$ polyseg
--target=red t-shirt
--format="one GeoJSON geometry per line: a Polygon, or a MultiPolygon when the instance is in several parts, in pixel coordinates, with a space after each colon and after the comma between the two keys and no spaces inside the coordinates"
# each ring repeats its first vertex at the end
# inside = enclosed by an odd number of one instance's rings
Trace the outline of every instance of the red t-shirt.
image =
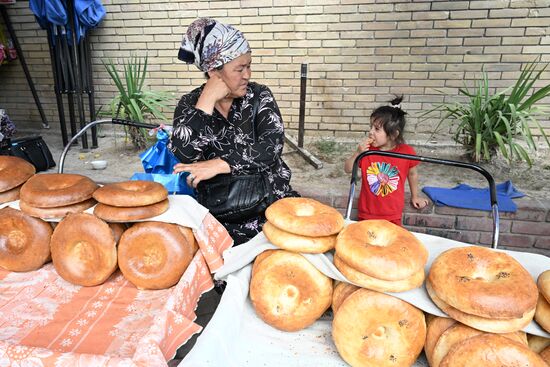
{"type": "MultiPolygon", "coordinates": [[[[358,216],[359,220],[370,219],[385,219],[390,221],[401,220],[402,213],[404,208],[404,202],[405,184],[410,168],[414,167],[419,164],[419,161],[408,160],[399,158],[372,155],[363,157],[359,163],[359,168],[361,169],[362,185],[358,205],[358,216]]],[[[406,144],[400,144],[388,152],[402,153],[404,154],[417,155],[412,147],[406,144]]],[[[371,148],[371,150],[379,150],[376,148],[371,148]]]]}

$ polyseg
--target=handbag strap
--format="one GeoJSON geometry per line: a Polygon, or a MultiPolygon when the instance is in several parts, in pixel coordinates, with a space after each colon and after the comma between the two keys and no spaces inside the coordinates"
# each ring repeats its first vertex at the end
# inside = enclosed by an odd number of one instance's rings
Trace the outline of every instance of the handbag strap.
{"type": "Polygon", "coordinates": [[[251,121],[252,127],[252,136],[255,143],[256,141],[256,119],[259,106],[260,98],[259,96],[260,90],[259,84],[255,83],[252,86],[253,95],[252,110],[252,117],[251,121]]]}
{"type": "Polygon", "coordinates": [[[47,168],[45,169],[55,166],[55,162],[52,162],[51,152],[49,155],[48,153],[49,151],[47,146],[45,142],[41,139],[39,139],[38,144],[40,148],[40,150],[46,162],[47,168]]]}

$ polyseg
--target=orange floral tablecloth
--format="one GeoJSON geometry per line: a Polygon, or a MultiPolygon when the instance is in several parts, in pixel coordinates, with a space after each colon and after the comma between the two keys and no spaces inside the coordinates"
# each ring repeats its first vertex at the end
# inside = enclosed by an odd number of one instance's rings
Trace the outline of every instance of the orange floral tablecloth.
{"type": "Polygon", "coordinates": [[[178,347],[185,343],[192,335],[200,331],[201,327],[193,322],[196,317],[194,312],[201,295],[213,287],[211,274],[223,264],[222,252],[231,246],[232,240],[222,225],[211,215],[207,214],[198,230],[194,230],[200,249],[177,285],[169,289],[149,291],[139,290],[126,280],[118,270],[102,286],[84,287],[72,285],[59,277],[51,263],[34,272],[16,273],[0,270],[0,367],[31,367],[46,366],[65,367],[94,366],[142,367],[166,366],[166,361],[174,356],[178,347]]]}

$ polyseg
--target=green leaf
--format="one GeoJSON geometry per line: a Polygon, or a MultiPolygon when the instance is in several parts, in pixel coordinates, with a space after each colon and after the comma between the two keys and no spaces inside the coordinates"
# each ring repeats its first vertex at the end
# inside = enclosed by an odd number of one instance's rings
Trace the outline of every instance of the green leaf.
{"type": "Polygon", "coordinates": [[[474,151],[475,157],[475,161],[478,162],[481,160],[481,145],[482,141],[480,132],[476,134],[475,145],[475,153],[474,151]]]}
{"type": "MultiPolygon", "coordinates": [[[[109,102],[106,109],[109,111],[112,117],[118,116],[138,122],[145,122],[146,119],[152,117],[161,119],[164,121],[169,121],[162,111],[168,108],[167,101],[173,102],[174,98],[172,94],[168,92],[147,90],[144,87],[147,76],[148,56],[140,57],[134,55],[115,66],[113,60],[109,59],[103,62],[104,67],[115,85],[118,92],[109,102]]],[[[137,134],[142,137],[147,137],[147,131],[143,129],[126,129],[126,133],[131,135],[134,142],[141,139],[135,139],[133,134],[137,134]]]]}
{"type": "Polygon", "coordinates": [[[514,156],[532,165],[530,154],[516,141],[525,141],[530,152],[536,150],[535,140],[532,129],[536,128],[540,131],[545,143],[550,147],[550,140],[536,119],[549,116],[550,109],[543,105],[538,105],[543,101],[547,101],[550,96],[550,84],[536,87],[548,65],[547,63],[540,65],[540,55],[532,62],[526,63],[515,82],[510,87],[491,93],[489,75],[483,66],[479,79],[474,82],[474,88],[469,89],[465,87],[458,89],[460,101],[453,103],[448,102],[435,104],[422,116],[433,116],[438,112],[440,118],[436,131],[441,129],[445,123],[450,124],[452,137],[456,142],[463,144],[465,149],[477,160],[483,159],[488,160],[495,151],[500,150],[511,164],[514,156]]]}
{"type": "Polygon", "coordinates": [[[485,160],[488,160],[490,157],[490,151],[488,143],[485,141],[483,141],[482,144],[483,156],[485,160]]]}
{"type": "Polygon", "coordinates": [[[493,133],[497,142],[499,148],[503,156],[507,159],[509,158],[508,153],[506,149],[506,145],[502,137],[498,132],[494,131],[493,133]]]}
{"type": "Polygon", "coordinates": [[[532,167],[532,161],[530,157],[523,147],[522,147],[518,144],[514,144],[514,149],[520,158],[521,158],[528,163],[529,167],[532,167]]]}
{"type": "Polygon", "coordinates": [[[145,106],[147,107],[148,111],[148,112],[152,113],[155,117],[161,118],[163,121],[167,121],[168,120],[166,116],[151,103],[149,101],[142,99],[138,100],[145,106]]]}

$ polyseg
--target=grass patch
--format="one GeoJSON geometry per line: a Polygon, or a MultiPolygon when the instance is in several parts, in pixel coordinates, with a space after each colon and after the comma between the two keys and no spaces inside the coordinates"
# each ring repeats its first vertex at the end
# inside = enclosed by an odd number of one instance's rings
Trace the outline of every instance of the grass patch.
{"type": "Polygon", "coordinates": [[[333,140],[327,139],[322,139],[314,142],[312,144],[315,151],[315,155],[319,158],[329,163],[343,162],[347,158],[348,150],[345,144],[337,142],[333,140]]]}

